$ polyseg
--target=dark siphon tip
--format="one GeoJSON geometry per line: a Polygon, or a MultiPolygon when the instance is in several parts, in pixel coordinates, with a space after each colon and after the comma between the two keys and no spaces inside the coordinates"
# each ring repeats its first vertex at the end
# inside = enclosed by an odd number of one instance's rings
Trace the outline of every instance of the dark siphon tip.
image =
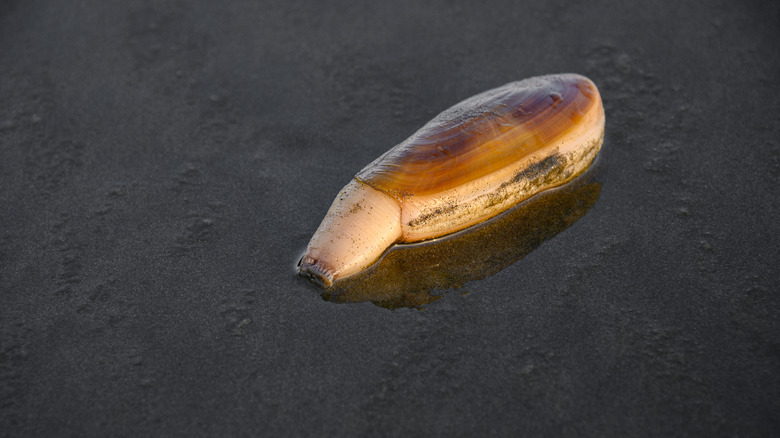
{"type": "Polygon", "coordinates": [[[313,282],[324,288],[328,288],[333,285],[334,277],[333,269],[331,269],[321,260],[305,254],[299,262],[298,269],[299,275],[309,278],[313,282]]]}

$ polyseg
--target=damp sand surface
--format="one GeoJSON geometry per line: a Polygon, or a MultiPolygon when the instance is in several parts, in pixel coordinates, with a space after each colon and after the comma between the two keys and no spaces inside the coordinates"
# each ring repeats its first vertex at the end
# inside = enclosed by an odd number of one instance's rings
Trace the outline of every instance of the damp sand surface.
{"type": "Polygon", "coordinates": [[[588,436],[777,436],[780,386],[780,274],[778,178],[780,174],[779,4],[767,1],[692,3],[664,0],[645,5],[608,0],[562,6],[552,2],[296,2],[59,2],[3,1],[0,13],[0,436],[588,436]],[[488,276],[468,276],[430,292],[439,298],[413,307],[323,301],[322,290],[291,270],[338,191],[363,167],[449,106],[483,91],[527,77],[564,72],[584,74],[599,86],[606,112],[606,135],[584,197],[559,204],[582,207],[523,255],[494,260],[504,267],[488,276]]]}

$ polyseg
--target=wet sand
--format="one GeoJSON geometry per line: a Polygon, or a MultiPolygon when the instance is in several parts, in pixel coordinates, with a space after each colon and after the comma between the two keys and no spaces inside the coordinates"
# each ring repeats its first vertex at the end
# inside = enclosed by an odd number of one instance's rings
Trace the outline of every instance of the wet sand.
{"type": "Polygon", "coordinates": [[[3,2],[0,13],[0,436],[648,436],[777,435],[780,428],[779,234],[780,115],[780,7],[774,2],[591,2],[566,7],[550,2],[387,2],[134,2],[79,2],[3,2]],[[339,189],[360,169],[443,110],[469,96],[525,77],[562,72],[584,73],[600,87],[608,119],[605,140],[592,175],[587,203],[569,202],[564,228],[527,244],[532,251],[501,261],[501,270],[430,289],[437,298],[411,307],[325,301],[321,289],[294,273],[294,265],[339,189]]]}

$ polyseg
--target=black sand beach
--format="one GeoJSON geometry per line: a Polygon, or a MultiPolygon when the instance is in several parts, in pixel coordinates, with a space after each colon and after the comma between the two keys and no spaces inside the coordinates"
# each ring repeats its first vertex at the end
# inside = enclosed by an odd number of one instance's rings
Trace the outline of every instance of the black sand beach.
{"type": "Polygon", "coordinates": [[[780,4],[771,1],[529,2],[79,1],[41,1],[3,1],[0,15],[0,436],[778,436],[780,432],[780,220],[780,4]],[[594,184],[586,209],[513,263],[484,278],[469,280],[419,308],[325,301],[318,287],[295,274],[294,265],[337,192],[356,172],[446,108],[476,93],[527,77],[560,72],[584,73],[600,87],[607,115],[605,142],[586,184],[594,184]]]}

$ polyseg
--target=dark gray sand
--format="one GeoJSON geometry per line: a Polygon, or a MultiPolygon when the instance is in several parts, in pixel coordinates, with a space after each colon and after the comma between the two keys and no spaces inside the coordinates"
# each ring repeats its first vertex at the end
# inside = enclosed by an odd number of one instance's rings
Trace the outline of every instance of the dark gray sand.
{"type": "Polygon", "coordinates": [[[336,2],[138,1],[11,1],[0,6],[0,436],[680,436],[777,436],[780,432],[780,221],[780,4],[771,1],[543,2],[336,2]],[[323,300],[318,287],[294,274],[294,264],[338,191],[358,170],[452,104],[477,93],[522,78],[559,71],[587,74],[600,88],[608,117],[605,141],[593,174],[600,193],[587,212],[527,255],[485,279],[469,281],[422,308],[387,309],[368,302],[340,304],[323,300]]]}

